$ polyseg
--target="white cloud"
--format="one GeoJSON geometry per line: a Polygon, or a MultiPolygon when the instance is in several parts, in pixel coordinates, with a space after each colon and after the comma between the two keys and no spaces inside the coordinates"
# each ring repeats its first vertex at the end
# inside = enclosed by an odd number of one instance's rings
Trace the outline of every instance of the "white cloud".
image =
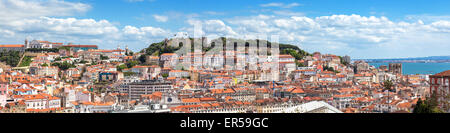
{"type": "Polygon", "coordinates": [[[0,38],[8,37],[12,37],[16,34],[14,32],[7,30],[0,29],[0,38]]]}
{"type": "Polygon", "coordinates": [[[277,15],[288,16],[304,16],[305,14],[301,12],[295,12],[284,10],[277,10],[272,12],[277,15]]]}
{"type": "Polygon", "coordinates": [[[284,8],[291,8],[292,7],[301,6],[301,4],[297,3],[292,3],[285,5],[284,8]]]}
{"type": "Polygon", "coordinates": [[[160,39],[166,37],[170,35],[170,31],[166,31],[166,30],[160,28],[150,27],[142,27],[138,28],[133,26],[128,26],[125,26],[122,30],[124,36],[127,37],[137,40],[156,39],[156,38],[160,39]]]}
{"type": "Polygon", "coordinates": [[[259,6],[264,7],[273,7],[286,8],[290,8],[300,6],[302,5],[298,3],[291,3],[287,4],[281,3],[274,3],[276,2],[272,3],[262,4],[259,6]]]}
{"type": "Polygon", "coordinates": [[[157,15],[153,15],[154,19],[159,22],[167,22],[168,21],[168,17],[167,16],[157,15]]]}
{"type": "Polygon", "coordinates": [[[235,31],[229,26],[228,26],[221,20],[216,20],[218,19],[212,20],[202,20],[190,19],[186,22],[191,26],[189,27],[185,27],[180,29],[181,32],[179,33],[191,33],[188,35],[193,36],[196,34],[195,36],[213,36],[217,37],[226,36],[235,36],[237,35],[235,31]],[[195,27],[197,26],[202,26],[200,27],[195,27]],[[194,29],[197,28],[199,29],[194,29]]]}
{"type": "Polygon", "coordinates": [[[91,19],[83,19],[69,18],[63,19],[57,18],[41,17],[34,19],[23,19],[20,21],[13,21],[7,24],[10,31],[11,30],[25,34],[43,33],[47,33],[57,35],[70,35],[91,36],[95,36],[112,35],[119,30],[112,24],[106,20],[102,20],[98,21],[91,19]]]}
{"type": "Polygon", "coordinates": [[[81,3],[67,2],[59,0],[43,0],[39,1],[25,0],[7,0],[5,1],[0,1],[0,21],[0,43],[15,43],[22,42],[23,38],[32,39],[46,40],[65,43],[70,42],[81,44],[96,44],[103,48],[112,48],[119,44],[128,44],[136,50],[147,46],[141,44],[151,41],[158,41],[167,36],[170,32],[160,28],[150,27],[151,26],[137,28],[130,26],[126,26],[122,29],[107,20],[83,19],[71,18],[56,18],[76,15],[85,12],[91,8],[89,5],[81,3]]]}
{"type": "Polygon", "coordinates": [[[282,3],[268,3],[266,4],[262,4],[259,6],[264,7],[279,7],[285,5],[282,3]]]}
{"type": "Polygon", "coordinates": [[[204,22],[204,29],[206,32],[207,33],[213,33],[217,34],[224,33],[224,35],[233,35],[237,34],[232,30],[232,28],[226,25],[225,24],[223,21],[219,20],[208,20],[204,22]]]}
{"type": "Polygon", "coordinates": [[[450,21],[444,21],[440,20],[442,21],[437,21],[432,23],[431,25],[430,23],[431,30],[437,32],[443,32],[450,33],[450,21]]]}
{"type": "MultiPolygon", "coordinates": [[[[167,29],[151,26],[136,27],[128,25],[123,28],[106,20],[84,19],[73,18],[72,16],[85,12],[91,8],[88,4],[52,0],[42,1],[20,0],[5,0],[0,2],[0,39],[0,43],[17,43],[26,38],[41,39],[52,41],[69,42],[84,44],[96,44],[103,48],[109,48],[118,44],[126,44],[135,50],[147,47],[150,42],[160,41],[174,34],[184,35],[194,31],[194,25],[202,25],[201,34],[207,36],[227,36],[239,38],[278,35],[281,43],[289,43],[298,45],[310,52],[317,51],[342,55],[350,55],[354,58],[382,58],[416,56],[447,55],[450,48],[450,21],[445,18],[434,17],[426,21],[419,18],[407,19],[412,21],[393,21],[385,17],[350,15],[337,15],[314,17],[307,17],[302,14],[285,10],[280,10],[277,15],[262,15],[237,17],[225,19],[218,19],[202,20],[195,17],[199,14],[191,14],[187,18],[184,13],[168,12],[165,16],[157,15],[152,17],[161,22],[166,22],[170,19],[187,19],[187,26],[173,32],[167,29]]],[[[269,7],[287,7],[300,6],[295,4],[270,3],[262,6],[269,7]]]]}
{"type": "Polygon", "coordinates": [[[5,20],[18,19],[34,17],[49,16],[70,16],[79,13],[83,13],[89,10],[92,6],[85,4],[81,3],[69,2],[58,0],[42,0],[38,1],[32,0],[2,0],[0,3],[0,20],[5,20]]]}

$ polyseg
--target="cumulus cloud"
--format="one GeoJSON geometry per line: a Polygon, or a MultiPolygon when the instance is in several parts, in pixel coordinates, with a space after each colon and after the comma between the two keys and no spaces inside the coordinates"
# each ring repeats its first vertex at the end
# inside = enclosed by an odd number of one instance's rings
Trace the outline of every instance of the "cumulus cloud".
{"type": "Polygon", "coordinates": [[[239,38],[246,38],[250,36],[267,35],[265,36],[278,35],[280,38],[280,42],[295,44],[304,48],[309,51],[318,51],[326,53],[331,53],[343,55],[352,55],[357,58],[380,58],[395,57],[416,56],[445,55],[449,53],[442,50],[431,50],[430,46],[448,49],[449,45],[445,43],[450,42],[450,21],[438,21],[431,23],[425,23],[419,20],[415,22],[395,22],[385,17],[363,16],[352,14],[354,15],[336,15],[315,17],[297,16],[288,17],[268,15],[262,15],[231,18],[226,21],[214,20],[197,20],[188,22],[191,25],[203,23],[202,32],[208,37],[208,33],[217,35],[238,37],[239,38]],[[380,54],[380,51],[389,52],[385,54],[380,54]],[[405,48],[411,50],[411,52],[405,52],[405,48]],[[428,48],[431,51],[423,51],[428,48]]]}
{"type": "Polygon", "coordinates": [[[28,0],[2,0],[0,3],[0,20],[5,20],[18,19],[34,17],[49,16],[68,16],[73,15],[79,13],[84,13],[89,10],[91,6],[87,4],[74,2],[69,2],[58,0],[46,0],[42,1],[28,0]]]}
{"type": "Polygon", "coordinates": [[[286,10],[277,10],[272,12],[277,15],[288,16],[304,16],[305,14],[301,12],[294,12],[286,10]]]}
{"type": "Polygon", "coordinates": [[[432,31],[439,32],[441,32],[450,33],[450,21],[445,21],[439,20],[441,21],[433,22],[430,26],[432,31]]]}
{"type": "Polygon", "coordinates": [[[169,32],[165,30],[160,28],[150,27],[142,27],[138,28],[133,26],[128,26],[130,25],[123,27],[123,31],[124,35],[131,35],[140,38],[148,37],[146,38],[157,37],[164,37],[168,36],[170,32],[169,32]]]}
{"type": "MultiPolygon", "coordinates": [[[[141,44],[146,41],[153,38],[158,38],[159,41],[162,38],[166,37],[167,31],[160,28],[150,27],[142,27],[138,28],[130,26],[126,26],[122,29],[107,20],[83,19],[79,19],[70,17],[66,18],[59,18],[61,17],[72,16],[81,13],[83,13],[90,9],[89,5],[81,3],[68,2],[57,0],[43,0],[39,1],[23,0],[8,0],[4,1],[0,1],[0,21],[0,35],[0,39],[1,43],[17,43],[26,38],[31,39],[47,40],[66,43],[69,42],[85,44],[96,44],[103,48],[111,48],[112,44],[114,45],[127,43],[131,42],[130,46],[141,44]]],[[[135,51],[146,46],[138,46],[135,51]]]]}
{"type": "Polygon", "coordinates": [[[197,34],[195,35],[197,36],[218,36],[216,37],[225,36],[236,36],[237,34],[231,27],[226,25],[222,20],[216,20],[218,19],[212,20],[201,20],[191,19],[186,22],[191,26],[189,27],[185,27],[181,29],[179,29],[183,32],[191,33],[191,35],[197,34]]]}

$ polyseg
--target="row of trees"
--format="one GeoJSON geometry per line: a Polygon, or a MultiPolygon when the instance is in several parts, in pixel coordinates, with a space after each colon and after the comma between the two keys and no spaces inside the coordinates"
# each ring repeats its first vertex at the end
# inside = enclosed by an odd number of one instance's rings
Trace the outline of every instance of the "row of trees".
{"type": "Polygon", "coordinates": [[[65,62],[60,63],[58,62],[52,63],[51,66],[57,66],[59,69],[64,71],[70,68],[74,68],[77,67],[73,64],[69,63],[65,61],[65,62]]]}
{"type": "Polygon", "coordinates": [[[422,100],[420,97],[419,100],[417,102],[415,107],[414,108],[413,113],[444,113],[438,106],[438,104],[437,99],[435,94],[434,93],[431,97],[425,100],[422,100]]]}
{"type": "Polygon", "coordinates": [[[25,67],[30,65],[32,61],[32,57],[28,56],[25,56],[22,60],[21,65],[20,63],[19,67],[25,67]]]}
{"type": "Polygon", "coordinates": [[[49,49],[45,48],[28,48],[24,51],[29,52],[36,52],[34,53],[39,52],[55,52],[53,53],[59,52],[59,49],[57,48],[53,48],[49,49]]]}
{"type": "Polygon", "coordinates": [[[108,56],[100,55],[100,60],[108,60],[110,58],[108,56]]]}
{"type": "Polygon", "coordinates": [[[305,56],[309,56],[312,55],[307,52],[303,50],[302,50],[296,46],[287,44],[280,44],[279,46],[280,50],[280,54],[288,54],[294,57],[296,59],[295,63],[296,62],[297,67],[302,67],[306,66],[304,64],[299,62],[299,60],[302,60],[305,56]]]}
{"type": "Polygon", "coordinates": [[[137,61],[131,60],[133,61],[128,61],[127,63],[119,65],[116,67],[118,71],[121,71],[128,68],[131,68],[135,66],[141,64],[139,63],[141,62],[137,61]]]}
{"type": "Polygon", "coordinates": [[[19,63],[22,53],[18,51],[9,51],[3,50],[5,51],[0,52],[0,60],[1,62],[5,62],[8,65],[13,67],[17,66],[18,62],[19,63]]]}
{"type": "MultiPolygon", "coordinates": [[[[163,41],[162,41],[157,43],[152,43],[148,48],[142,49],[144,50],[140,52],[145,53],[143,54],[142,55],[138,57],[138,59],[140,62],[141,63],[145,63],[146,59],[146,56],[151,56],[149,55],[158,56],[164,53],[173,53],[181,48],[179,47],[166,46],[168,45],[163,41]]],[[[131,52],[130,54],[132,54],[131,52]]]]}
{"type": "Polygon", "coordinates": [[[331,71],[336,73],[340,73],[341,72],[336,70],[332,67],[331,67],[324,65],[323,68],[324,71],[331,71]]]}

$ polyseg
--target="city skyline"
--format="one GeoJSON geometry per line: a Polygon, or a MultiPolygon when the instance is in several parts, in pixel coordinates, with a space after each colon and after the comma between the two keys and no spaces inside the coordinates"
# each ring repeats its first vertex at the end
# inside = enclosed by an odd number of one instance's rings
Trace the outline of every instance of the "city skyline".
{"type": "Polygon", "coordinates": [[[284,1],[200,1],[196,0],[184,1],[139,0],[96,1],[88,0],[67,1],[55,0],[44,1],[24,0],[5,0],[0,3],[0,21],[0,44],[13,44],[22,43],[25,38],[67,43],[94,44],[103,49],[112,49],[118,45],[127,46],[134,51],[139,51],[154,42],[158,42],[175,34],[180,34],[184,32],[191,34],[194,24],[202,24],[204,35],[214,37],[225,36],[241,38],[263,34],[280,36],[280,42],[296,45],[309,52],[315,52],[330,53],[338,55],[349,55],[353,58],[363,58],[367,59],[382,58],[393,58],[439,56],[447,56],[448,43],[450,36],[450,17],[447,10],[444,6],[449,4],[448,1],[388,1],[292,1],[288,0],[284,1]]]}

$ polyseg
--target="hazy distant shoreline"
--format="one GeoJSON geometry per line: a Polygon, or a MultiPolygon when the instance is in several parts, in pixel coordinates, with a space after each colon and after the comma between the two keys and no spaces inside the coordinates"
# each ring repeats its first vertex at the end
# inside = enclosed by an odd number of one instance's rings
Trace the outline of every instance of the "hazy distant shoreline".
{"type": "Polygon", "coordinates": [[[368,63],[450,63],[450,56],[430,56],[428,57],[424,57],[406,58],[386,59],[353,59],[353,61],[359,60],[363,60],[368,63]]]}
{"type": "MultiPolygon", "coordinates": [[[[404,75],[408,75],[425,74],[435,74],[443,71],[450,70],[450,63],[419,63],[403,62],[402,65],[402,70],[404,75]]],[[[384,63],[370,63],[368,64],[377,67],[378,67],[381,65],[386,65],[387,67],[388,63],[386,62],[382,62],[384,63]]]]}

